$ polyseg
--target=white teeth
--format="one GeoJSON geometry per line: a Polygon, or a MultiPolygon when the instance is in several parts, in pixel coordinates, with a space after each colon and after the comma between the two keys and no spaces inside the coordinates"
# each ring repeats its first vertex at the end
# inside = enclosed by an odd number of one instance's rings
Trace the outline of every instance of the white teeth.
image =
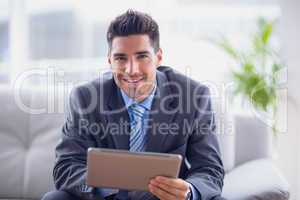
{"type": "Polygon", "coordinates": [[[127,82],[131,83],[135,83],[141,80],[142,79],[135,79],[133,80],[124,80],[127,82]]]}

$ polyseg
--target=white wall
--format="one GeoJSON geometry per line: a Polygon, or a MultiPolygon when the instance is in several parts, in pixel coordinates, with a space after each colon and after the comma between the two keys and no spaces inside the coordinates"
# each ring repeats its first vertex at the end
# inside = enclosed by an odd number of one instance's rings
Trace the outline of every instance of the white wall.
{"type": "Polygon", "coordinates": [[[280,24],[280,30],[282,46],[282,55],[288,67],[288,120],[287,133],[279,135],[279,147],[278,149],[279,157],[277,161],[285,176],[288,180],[291,186],[291,199],[296,200],[300,199],[300,184],[299,186],[300,175],[299,171],[300,163],[299,153],[300,149],[300,135],[300,122],[300,94],[299,90],[300,80],[300,31],[300,1],[296,0],[281,0],[280,4],[282,9],[282,16],[280,24]]]}

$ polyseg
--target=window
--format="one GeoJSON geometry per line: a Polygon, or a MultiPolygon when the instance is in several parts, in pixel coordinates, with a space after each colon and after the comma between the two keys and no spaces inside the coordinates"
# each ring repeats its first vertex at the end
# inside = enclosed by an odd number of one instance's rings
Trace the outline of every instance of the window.
{"type": "Polygon", "coordinates": [[[7,75],[8,61],[10,60],[9,51],[10,53],[9,46],[9,1],[7,0],[2,0],[4,1],[0,1],[0,83],[3,82],[7,82],[8,77],[7,75]]]}
{"type": "Polygon", "coordinates": [[[130,8],[147,12],[157,20],[160,26],[161,38],[161,44],[164,51],[164,63],[186,73],[196,79],[202,80],[223,81],[227,75],[229,59],[208,41],[208,38],[224,34],[229,36],[237,43],[252,30],[259,15],[274,19],[280,15],[280,9],[276,3],[262,4],[243,4],[239,3],[223,4],[205,4],[205,1],[185,1],[175,0],[155,1],[145,0],[119,1],[113,0],[105,3],[95,0],[87,1],[79,0],[75,1],[67,0],[15,0],[9,12],[7,8],[10,0],[0,4],[2,12],[8,11],[0,21],[0,62],[11,59],[12,66],[9,74],[19,73],[30,68],[39,68],[56,67],[70,73],[79,75],[88,74],[98,75],[96,71],[109,68],[106,59],[107,50],[106,37],[106,31],[109,21],[119,14],[130,8]],[[9,24],[22,26],[19,29],[15,28],[9,33],[9,24]],[[14,43],[10,51],[9,40],[14,43]]]}

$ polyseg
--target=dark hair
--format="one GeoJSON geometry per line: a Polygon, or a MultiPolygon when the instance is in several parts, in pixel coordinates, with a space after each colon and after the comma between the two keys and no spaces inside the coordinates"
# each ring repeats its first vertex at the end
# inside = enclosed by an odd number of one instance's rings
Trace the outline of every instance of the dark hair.
{"type": "Polygon", "coordinates": [[[113,20],[110,24],[107,33],[107,40],[109,47],[110,50],[111,48],[113,39],[118,36],[127,36],[137,34],[147,34],[149,37],[151,44],[156,52],[158,51],[159,47],[159,29],[158,25],[152,18],[152,17],[145,13],[140,12],[129,9],[125,13],[120,15],[113,20]]]}

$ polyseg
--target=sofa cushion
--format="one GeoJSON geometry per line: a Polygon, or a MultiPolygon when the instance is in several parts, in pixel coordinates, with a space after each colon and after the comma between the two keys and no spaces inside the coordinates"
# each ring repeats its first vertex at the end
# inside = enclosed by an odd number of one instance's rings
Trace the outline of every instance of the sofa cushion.
{"type": "Polygon", "coordinates": [[[30,107],[35,110],[41,110],[43,112],[30,115],[29,124],[29,135],[31,143],[29,150],[27,152],[26,165],[24,173],[24,197],[29,198],[38,198],[48,191],[53,190],[54,188],[52,173],[55,157],[55,147],[59,140],[60,136],[60,131],[64,122],[64,97],[51,92],[51,89],[43,88],[32,89],[30,107]]]}
{"type": "MultiPolygon", "coordinates": [[[[0,101],[1,105],[0,120],[0,161],[1,165],[0,176],[0,196],[3,198],[22,198],[24,191],[24,176],[25,162],[27,154],[26,152],[30,145],[30,142],[28,136],[29,127],[28,126],[29,118],[29,114],[23,111],[21,106],[17,106],[15,101],[15,94],[13,90],[10,86],[0,86],[0,101]]],[[[16,96],[22,99],[23,104],[29,106],[30,102],[30,98],[27,94],[28,91],[22,91],[16,96]]]]}
{"type": "Polygon", "coordinates": [[[220,147],[221,152],[221,156],[223,163],[225,171],[226,172],[228,172],[234,168],[235,164],[235,138],[234,123],[234,119],[231,115],[227,114],[224,114],[216,113],[216,122],[217,128],[216,132],[220,147]]]}
{"type": "Polygon", "coordinates": [[[272,132],[269,126],[256,116],[250,113],[248,114],[243,114],[235,115],[235,122],[236,120],[235,129],[236,134],[235,153],[235,165],[237,166],[249,161],[259,159],[272,157],[272,132]]]}
{"type": "Polygon", "coordinates": [[[25,89],[23,88],[19,91],[14,91],[13,88],[1,87],[0,90],[1,104],[3,108],[0,113],[0,161],[1,165],[0,176],[0,198],[17,198],[39,199],[45,193],[53,189],[53,183],[52,172],[55,156],[54,150],[59,138],[60,132],[64,119],[64,100],[64,96],[60,97],[54,95],[54,98],[49,98],[49,93],[47,93],[47,88],[43,88],[35,89],[31,88],[25,89]],[[54,105],[55,108],[60,108],[60,110],[49,110],[49,104],[54,105]],[[38,114],[37,109],[45,108],[45,112],[38,114]]]}

